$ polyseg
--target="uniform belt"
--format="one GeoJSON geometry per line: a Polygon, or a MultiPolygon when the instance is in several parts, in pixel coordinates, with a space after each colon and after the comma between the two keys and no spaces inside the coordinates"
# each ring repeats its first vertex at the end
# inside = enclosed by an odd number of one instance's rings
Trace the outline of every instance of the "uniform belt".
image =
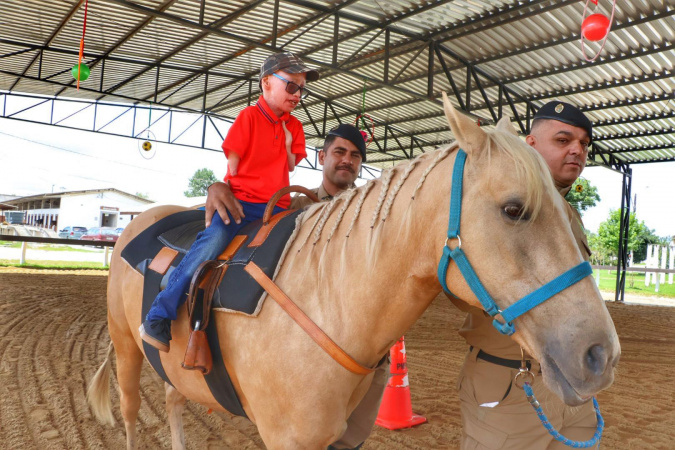
{"type": "MultiPolygon", "coordinates": [[[[521,360],[516,360],[506,359],[491,355],[481,350],[479,350],[476,357],[490,363],[510,368],[517,370],[521,368],[521,360]]],[[[531,368],[531,364],[529,360],[526,360],[526,365],[528,370],[532,369],[531,368]]],[[[473,348],[473,346],[470,346],[470,352],[473,348]]]]}

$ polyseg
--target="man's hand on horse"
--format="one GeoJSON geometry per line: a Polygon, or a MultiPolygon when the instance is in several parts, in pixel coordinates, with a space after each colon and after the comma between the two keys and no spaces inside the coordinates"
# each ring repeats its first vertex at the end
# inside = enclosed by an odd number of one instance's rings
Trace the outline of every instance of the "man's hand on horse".
{"type": "Polygon", "coordinates": [[[207,196],[205,207],[205,223],[206,227],[210,226],[213,214],[217,211],[223,221],[226,225],[230,223],[230,219],[228,215],[228,210],[232,217],[237,224],[241,223],[241,219],[245,217],[241,204],[234,196],[228,184],[221,182],[217,182],[209,186],[207,196]]]}

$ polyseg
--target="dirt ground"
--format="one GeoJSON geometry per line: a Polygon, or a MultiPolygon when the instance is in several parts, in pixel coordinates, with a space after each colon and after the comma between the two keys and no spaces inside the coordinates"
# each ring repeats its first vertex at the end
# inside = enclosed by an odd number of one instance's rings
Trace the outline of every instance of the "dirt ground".
{"type": "MultiPolygon", "coordinates": [[[[120,413],[116,382],[113,378],[113,406],[118,425],[114,427],[99,425],[89,411],[85,398],[87,384],[102,361],[109,341],[106,325],[106,272],[25,271],[0,267],[0,449],[124,449],[125,435],[120,413]]],[[[614,386],[599,395],[599,402],[607,424],[601,447],[613,449],[674,449],[675,440],[675,308],[609,304],[621,341],[623,353],[614,386]]],[[[454,386],[466,346],[456,332],[462,320],[462,314],[443,298],[438,298],[406,336],[413,409],[427,418],[430,422],[409,430],[391,431],[377,427],[362,449],[457,449],[460,433],[460,414],[454,386]]],[[[265,449],[253,425],[248,420],[218,413],[208,414],[204,407],[188,402],[184,416],[188,449],[265,449]]],[[[170,448],[170,434],[163,405],[163,386],[158,376],[146,365],[141,380],[142,405],[138,424],[141,448],[170,448]]]]}

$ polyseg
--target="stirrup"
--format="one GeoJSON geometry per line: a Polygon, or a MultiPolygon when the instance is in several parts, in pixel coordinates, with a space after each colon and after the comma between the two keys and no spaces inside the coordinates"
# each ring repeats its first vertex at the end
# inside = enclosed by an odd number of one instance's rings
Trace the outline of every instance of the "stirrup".
{"type": "Polygon", "coordinates": [[[209,323],[211,306],[214,293],[222,278],[225,268],[223,262],[211,260],[201,264],[193,276],[187,301],[189,333],[189,337],[182,367],[187,370],[199,370],[205,375],[209,373],[213,366],[213,359],[206,332],[209,323]]]}

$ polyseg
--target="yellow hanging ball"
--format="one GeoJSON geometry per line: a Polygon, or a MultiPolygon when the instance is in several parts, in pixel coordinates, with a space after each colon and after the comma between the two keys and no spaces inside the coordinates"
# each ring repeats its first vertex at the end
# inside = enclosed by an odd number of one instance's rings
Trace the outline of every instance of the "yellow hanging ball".
{"type": "Polygon", "coordinates": [[[577,193],[581,193],[582,192],[584,188],[583,185],[579,184],[576,187],[576,191],[577,193]]]}
{"type": "Polygon", "coordinates": [[[152,148],[152,143],[149,141],[144,141],[142,145],[143,150],[146,151],[150,151],[152,148]]]}

